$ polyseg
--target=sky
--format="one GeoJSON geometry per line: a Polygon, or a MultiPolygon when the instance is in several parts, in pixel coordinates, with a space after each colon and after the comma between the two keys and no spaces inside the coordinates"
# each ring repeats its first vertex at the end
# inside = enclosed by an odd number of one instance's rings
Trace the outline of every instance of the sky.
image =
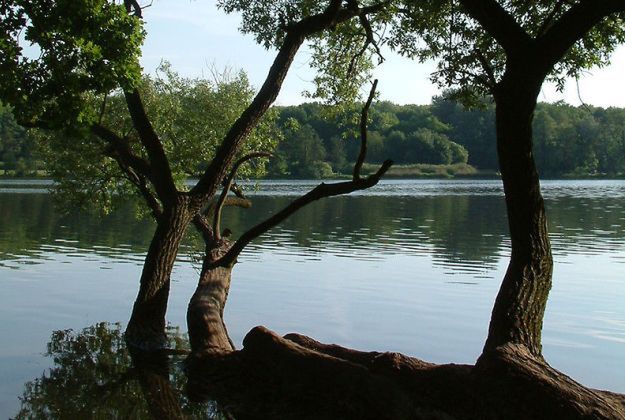
{"type": "MultiPolygon", "coordinates": [[[[266,76],[276,51],[268,51],[256,43],[250,35],[243,35],[238,30],[240,19],[238,15],[227,15],[216,7],[214,0],[154,0],[151,6],[144,10],[147,36],[143,51],[142,64],[146,72],[153,73],[163,59],[169,61],[177,72],[186,77],[209,77],[212,68],[219,70],[227,68],[246,71],[254,87],[259,88],[266,76]]],[[[539,97],[540,101],[553,102],[561,100],[574,105],[586,104],[607,107],[612,106],[625,107],[625,89],[621,88],[625,74],[625,45],[616,50],[608,67],[588,70],[577,84],[574,80],[568,81],[563,92],[557,92],[554,85],[545,84],[539,97]]],[[[428,104],[440,90],[429,81],[429,75],[435,68],[435,63],[431,62],[421,64],[389,52],[385,53],[386,61],[374,71],[374,77],[379,79],[378,90],[382,99],[401,104],[428,104]]],[[[313,89],[312,81],[314,73],[307,64],[311,54],[303,47],[298,54],[276,102],[279,105],[291,105],[306,102],[301,92],[313,89]]]]}

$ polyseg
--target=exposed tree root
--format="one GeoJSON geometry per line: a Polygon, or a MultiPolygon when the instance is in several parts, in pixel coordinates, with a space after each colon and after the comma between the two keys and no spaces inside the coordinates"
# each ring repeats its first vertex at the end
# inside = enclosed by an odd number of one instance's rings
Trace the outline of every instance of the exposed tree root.
{"type": "Polygon", "coordinates": [[[188,360],[188,394],[195,400],[215,399],[238,418],[358,419],[625,419],[625,396],[586,388],[551,367],[543,360],[534,356],[521,345],[505,345],[481,357],[476,366],[451,364],[437,365],[395,353],[360,352],[335,345],[322,344],[310,338],[296,334],[281,337],[263,327],[256,327],[247,334],[243,350],[231,352],[210,351],[193,353],[188,360]]]}

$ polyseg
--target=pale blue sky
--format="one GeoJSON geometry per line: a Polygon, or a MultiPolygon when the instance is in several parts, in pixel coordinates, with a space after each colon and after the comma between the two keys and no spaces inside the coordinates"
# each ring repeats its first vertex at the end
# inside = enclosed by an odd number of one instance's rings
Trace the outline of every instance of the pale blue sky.
{"type": "MultiPolygon", "coordinates": [[[[208,74],[211,66],[221,69],[227,67],[246,70],[253,85],[258,88],[265,78],[275,53],[256,44],[251,36],[239,34],[238,29],[240,18],[235,15],[227,15],[216,8],[214,0],[154,0],[153,5],[144,11],[148,34],[144,48],[142,64],[147,72],[153,72],[163,58],[172,63],[174,69],[186,77],[199,77],[208,74]]],[[[426,104],[439,90],[429,82],[429,75],[434,68],[434,63],[421,64],[387,53],[387,61],[376,70],[375,75],[380,80],[379,89],[382,98],[403,104],[409,103],[426,104]]],[[[614,55],[610,66],[603,69],[591,69],[579,82],[579,91],[585,103],[600,106],[616,106],[625,107],[625,93],[622,80],[625,75],[625,47],[620,47],[614,55]]],[[[296,104],[305,101],[301,94],[303,90],[312,89],[313,73],[306,64],[310,56],[304,47],[298,54],[277,101],[281,105],[296,104]]],[[[553,86],[545,85],[539,99],[543,101],[554,101],[562,99],[574,105],[580,104],[576,83],[570,80],[563,93],[558,93],[553,86]]]]}

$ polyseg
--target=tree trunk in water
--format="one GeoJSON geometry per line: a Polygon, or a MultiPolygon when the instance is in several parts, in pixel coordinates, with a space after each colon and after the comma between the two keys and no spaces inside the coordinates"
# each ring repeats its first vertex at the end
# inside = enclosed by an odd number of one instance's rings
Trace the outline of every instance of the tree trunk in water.
{"type": "Polygon", "coordinates": [[[223,316],[225,306],[230,286],[232,267],[225,267],[209,268],[212,263],[217,260],[227,252],[231,244],[227,239],[222,239],[217,242],[207,246],[199,281],[196,289],[189,303],[187,313],[187,322],[192,353],[209,352],[230,352],[234,350],[234,346],[228,335],[223,316]]]}
{"type": "Polygon", "coordinates": [[[537,356],[541,355],[541,336],[543,317],[551,284],[553,263],[547,229],[547,223],[543,199],[540,190],[539,179],[532,151],[532,120],[541,83],[528,80],[529,76],[524,73],[511,74],[507,72],[495,93],[497,134],[497,146],[506,202],[511,241],[511,259],[494,305],[488,336],[484,349],[486,353],[508,343],[524,344],[531,353],[537,356]]]}
{"type": "Polygon", "coordinates": [[[140,282],[140,289],[134,304],[132,314],[125,335],[128,345],[146,350],[162,349],[166,346],[167,340],[165,331],[166,323],[165,319],[170,285],[170,277],[180,244],[193,214],[189,209],[189,201],[187,196],[180,194],[176,204],[165,210],[159,221],[145,260],[140,282]]]}

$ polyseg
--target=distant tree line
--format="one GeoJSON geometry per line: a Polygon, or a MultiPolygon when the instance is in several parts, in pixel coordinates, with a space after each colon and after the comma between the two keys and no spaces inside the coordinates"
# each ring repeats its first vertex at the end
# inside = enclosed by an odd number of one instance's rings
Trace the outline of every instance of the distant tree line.
{"type": "MultiPolygon", "coordinates": [[[[368,139],[369,146],[368,161],[378,163],[389,157],[397,164],[431,163],[437,164],[468,163],[481,170],[498,170],[495,133],[495,108],[486,100],[481,109],[467,109],[456,102],[435,96],[431,105],[399,105],[384,101],[376,103],[372,110],[368,139]]],[[[622,175],[625,171],[625,108],[576,107],[560,102],[554,104],[542,103],[538,105],[534,120],[534,139],[536,159],[541,174],[548,177],[603,175],[611,176],[622,175]]],[[[339,115],[333,114],[329,119],[323,105],[307,103],[296,106],[281,107],[278,121],[284,136],[270,165],[270,176],[321,177],[344,171],[346,163],[355,160],[358,144],[356,133],[350,132],[350,112],[339,115]]]]}
{"type": "Polygon", "coordinates": [[[0,174],[2,170],[9,171],[19,176],[28,174],[37,169],[40,164],[36,159],[36,150],[33,137],[26,132],[26,130],[17,124],[9,108],[0,103],[0,174]]]}
{"type": "MultiPolygon", "coordinates": [[[[497,171],[494,106],[486,101],[481,109],[467,109],[456,102],[435,96],[431,105],[399,105],[386,101],[378,102],[372,106],[368,137],[368,162],[379,163],[390,157],[397,165],[422,163],[447,165],[457,163],[468,163],[481,170],[497,171]]],[[[603,175],[616,176],[625,174],[625,108],[575,107],[561,102],[553,104],[542,103],[538,105],[534,119],[534,150],[541,175],[550,177],[603,175]]],[[[268,167],[268,175],[273,177],[322,178],[348,172],[358,152],[359,143],[356,123],[357,109],[334,112],[317,103],[305,103],[297,106],[278,107],[279,116],[275,122],[283,138],[277,147],[268,167]]],[[[18,175],[26,175],[43,167],[31,136],[14,121],[9,108],[0,104],[0,168],[18,175]]]]}

